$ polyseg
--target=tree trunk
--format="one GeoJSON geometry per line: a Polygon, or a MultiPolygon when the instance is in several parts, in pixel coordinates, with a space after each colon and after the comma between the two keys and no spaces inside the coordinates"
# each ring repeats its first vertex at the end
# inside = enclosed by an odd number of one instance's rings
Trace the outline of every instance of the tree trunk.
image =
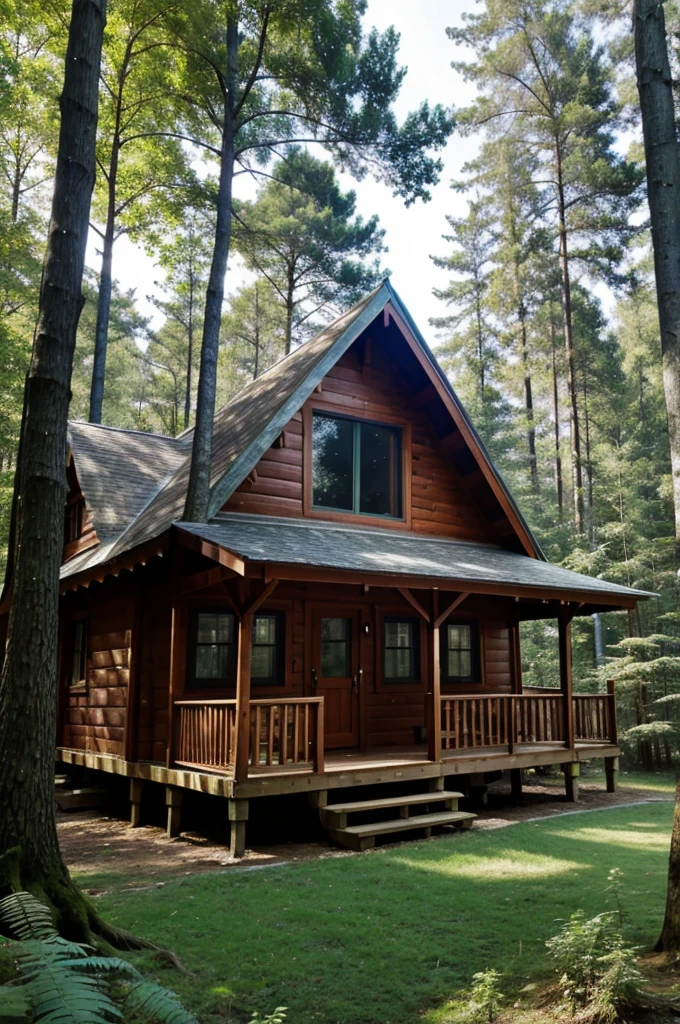
{"type": "Polygon", "coordinates": [[[90,422],[100,424],[102,420],[104,388],[112,290],[112,266],[114,235],[114,222],[111,207],[110,209],[103,244],[101,269],[100,273],[93,367],[88,418],[90,422]]]}
{"type": "Polygon", "coordinates": [[[664,921],[661,933],[655,948],[656,952],[676,952],[680,947],[680,778],[676,784],[676,793],[669,862],[667,897],[664,921]]]}
{"type": "Polygon", "coordinates": [[[563,489],[561,455],[559,411],[559,404],[555,326],[552,314],[552,303],[551,305],[551,337],[553,406],[554,426],[555,450],[555,483],[557,500],[560,522],[563,517],[563,489]]]}
{"type": "Polygon", "coordinates": [[[559,251],[561,278],[562,303],[564,326],[568,392],[569,392],[574,513],[574,528],[577,535],[582,535],[584,528],[584,504],[579,422],[571,299],[570,276],[568,252],[568,234],[566,220],[566,204],[564,192],[560,145],[556,143],[556,164],[558,188],[559,238],[560,242],[559,251]]]}
{"type": "Polygon", "coordinates": [[[193,360],[193,336],[194,332],[193,323],[195,279],[193,264],[190,268],[189,293],[188,336],[187,370],[184,409],[184,431],[189,427],[191,408],[192,366],[193,360]]]}
{"type": "MultiPolygon", "coordinates": [[[[678,151],[672,77],[669,65],[663,6],[659,0],[636,0],[633,13],[637,80],[642,119],[661,343],[664,389],[668,421],[675,514],[676,560],[680,552],[680,197],[680,155],[678,151]]],[[[666,914],[657,947],[659,951],[680,951],[680,781],[676,790],[676,800],[669,863],[666,914]]]]}
{"type": "Polygon", "coordinates": [[[634,7],[634,21],[636,69],[642,119],[657,296],[661,341],[664,391],[668,421],[674,497],[676,550],[680,549],[680,211],[680,157],[677,138],[672,79],[668,57],[663,6],[659,0],[636,0],[634,7]]]}
{"type": "Polygon", "coordinates": [[[260,320],[259,297],[259,291],[257,281],[255,287],[255,333],[254,344],[255,352],[253,378],[256,380],[259,374],[260,350],[260,320]]]}
{"type": "Polygon", "coordinates": [[[16,526],[12,575],[12,595],[5,662],[0,680],[0,808],[0,889],[24,887],[51,901],[58,910],[61,932],[81,937],[89,931],[87,905],[72,884],[59,851],[54,812],[54,755],[56,734],[59,571],[62,547],[66,477],[67,419],[76,331],[83,300],[81,289],[94,176],[99,72],[107,0],[73,0],[63,91],[60,98],[61,126],[48,242],[40,293],[39,315],[25,390],[21,455],[15,478],[16,526]]]}
{"type": "Polygon", "coordinates": [[[285,338],[285,355],[290,353],[292,345],[292,330],[294,310],[294,297],[295,285],[292,266],[290,269],[289,267],[286,296],[286,315],[285,338]]]}
{"type": "Polygon", "coordinates": [[[198,385],[196,417],[193,440],[189,485],[183,519],[190,522],[205,522],[208,517],[212,455],[212,439],[215,403],[220,330],[225,283],[231,239],[233,174],[234,170],[234,132],[233,114],[237,77],[238,41],[238,22],[230,19],[227,24],[227,99],[225,103],[214,247],[207,290],[198,385]]]}
{"type": "Polygon", "coordinates": [[[525,410],[527,429],[527,438],[530,468],[530,474],[532,489],[535,494],[539,494],[540,490],[538,472],[536,448],[536,437],[531,374],[529,364],[526,321],[526,316],[523,302],[520,301],[519,312],[520,316],[521,346],[522,361],[524,376],[525,410]]]}

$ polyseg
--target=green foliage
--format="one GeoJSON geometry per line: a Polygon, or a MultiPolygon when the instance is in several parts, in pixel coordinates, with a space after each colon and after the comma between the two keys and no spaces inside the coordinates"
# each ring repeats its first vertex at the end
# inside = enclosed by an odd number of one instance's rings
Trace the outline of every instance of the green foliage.
{"type": "Polygon", "coordinates": [[[563,997],[572,1010],[587,1007],[591,1020],[611,1024],[616,1021],[622,1004],[633,1004],[641,1001],[641,974],[636,966],[636,951],[625,944],[620,932],[614,926],[612,913],[606,912],[587,919],[583,911],[577,911],[563,926],[559,933],[546,942],[559,976],[563,997]]]}
{"type": "Polygon", "coordinates": [[[0,901],[0,929],[19,941],[12,943],[19,975],[11,984],[20,987],[35,1024],[108,1024],[129,1019],[132,1013],[157,1024],[198,1024],[195,1018],[184,1009],[175,995],[162,986],[145,979],[133,965],[119,958],[95,956],[88,947],[65,940],[56,932],[48,909],[27,892],[12,893],[0,901]]]}
{"type": "Polygon", "coordinates": [[[376,258],[383,249],[384,232],[379,228],[377,215],[366,221],[355,215],[356,196],[354,192],[342,193],[332,166],[298,147],[290,147],[285,158],[273,166],[270,180],[263,186],[254,201],[237,204],[234,243],[248,267],[264,277],[277,295],[285,310],[285,350],[309,336],[330,309],[336,313],[352,305],[385,275],[376,258]]]}
{"type": "Polygon", "coordinates": [[[500,989],[501,973],[494,969],[488,969],[473,975],[470,996],[463,1008],[450,1019],[453,1024],[493,1024],[496,1020],[504,999],[500,989]]]}

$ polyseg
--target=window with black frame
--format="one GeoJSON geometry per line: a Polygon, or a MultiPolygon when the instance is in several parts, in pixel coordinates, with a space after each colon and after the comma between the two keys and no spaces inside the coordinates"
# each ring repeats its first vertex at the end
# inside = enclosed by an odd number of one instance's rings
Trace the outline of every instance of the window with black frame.
{"type": "Polygon", "coordinates": [[[383,619],[383,681],[396,683],[405,682],[420,681],[420,621],[414,618],[389,616],[383,619]]]}
{"type": "Polygon", "coordinates": [[[253,686],[283,686],[285,682],[284,673],[283,613],[279,612],[267,612],[255,615],[253,621],[251,664],[251,682],[253,686]]]}
{"type": "Polygon", "coordinates": [[[313,415],[312,434],[312,504],[314,508],[387,518],[403,518],[402,479],[402,430],[398,427],[351,419],[314,411],[313,415]]]}
{"type": "Polygon", "coordinates": [[[441,631],[441,674],[442,680],[454,682],[480,682],[479,636],[478,625],[475,621],[457,621],[447,623],[441,631]]]}
{"type": "Polygon", "coordinates": [[[237,639],[237,628],[234,614],[230,612],[204,610],[195,612],[192,622],[188,683],[197,687],[227,687],[234,686],[237,639]]]}
{"type": "Polygon", "coordinates": [[[87,640],[86,619],[79,619],[74,623],[70,687],[75,688],[85,687],[87,679],[87,640]]]}

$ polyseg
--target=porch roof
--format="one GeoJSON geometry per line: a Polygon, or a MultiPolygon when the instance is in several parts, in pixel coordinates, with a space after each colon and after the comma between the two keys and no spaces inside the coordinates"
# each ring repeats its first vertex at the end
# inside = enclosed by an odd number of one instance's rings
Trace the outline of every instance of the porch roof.
{"type": "Polygon", "coordinates": [[[389,529],[360,527],[323,521],[300,520],[231,513],[221,513],[207,524],[175,523],[177,528],[236,556],[246,562],[267,563],[269,575],[275,576],[285,566],[303,569],[323,569],[369,576],[394,577],[394,585],[409,586],[408,580],[431,580],[435,586],[441,581],[460,583],[474,592],[488,592],[491,587],[498,588],[498,593],[507,593],[510,588],[538,598],[573,595],[572,599],[623,607],[633,601],[657,595],[574,572],[541,560],[490,545],[430,537],[389,529]]]}

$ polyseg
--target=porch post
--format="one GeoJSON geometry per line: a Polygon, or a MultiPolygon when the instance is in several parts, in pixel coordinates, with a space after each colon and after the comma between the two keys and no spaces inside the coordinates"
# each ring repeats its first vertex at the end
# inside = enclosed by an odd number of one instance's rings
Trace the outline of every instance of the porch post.
{"type": "Polygon", "coordinates": [[[560,681],[563,701],[565,746],[570,749],[574,749],[575,741],[573,705],[571,634],[571,622],[572,616],[568,609],[564,607],[560,609],[558,622],[559,628],[559,647],[560,681]]]}
{"type": "Polygon", "coordinates": [[[236,687],[236,734],[234,776],[236,782],[247,782],[248,774],[250,734],[251,659],[252,630],[253,616],[250,611],[242,616],[239,626],[236,687]]]}
{"type": "Polygon", "coordinates": [[[439,590],[433,590],[432,597],[432,625],[430,636],[432,675],[432,695],[428,733],[428,759],[437,762],[441,760],[441,699],[440,632],[437,624],[439,613],[439,590]]]}

